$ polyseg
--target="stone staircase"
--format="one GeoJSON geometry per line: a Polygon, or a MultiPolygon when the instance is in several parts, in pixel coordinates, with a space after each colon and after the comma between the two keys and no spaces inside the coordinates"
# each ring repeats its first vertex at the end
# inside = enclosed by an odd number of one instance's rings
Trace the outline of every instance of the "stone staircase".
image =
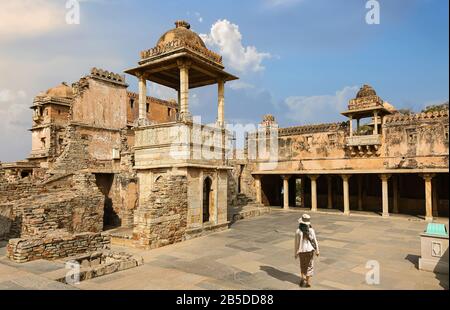
{"type": "Polygon", "coordinates": [[[242,193],[239,193],[236,198],[236,202],[235,206],[230,207],[228,211],[228,220],[233,223],[239,220],[260,216],[266,214],[270,213],[270,208],[266,207],[262,204],[258,203],[253,199],[242,193]]]}

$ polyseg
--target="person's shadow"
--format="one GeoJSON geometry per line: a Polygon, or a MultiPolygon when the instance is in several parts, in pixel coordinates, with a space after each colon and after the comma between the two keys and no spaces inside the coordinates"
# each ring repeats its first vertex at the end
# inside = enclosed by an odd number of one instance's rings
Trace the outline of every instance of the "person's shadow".
{"type": "Polygon", "coordinates": [[[281,281],[289,282],[294,284],[297,285],[299,284],[300,280],[299,276],[294,274],[282,271],[270,266],[260,266],[260,270],[264,271],[265,272],[270,276],[281,281]]]}

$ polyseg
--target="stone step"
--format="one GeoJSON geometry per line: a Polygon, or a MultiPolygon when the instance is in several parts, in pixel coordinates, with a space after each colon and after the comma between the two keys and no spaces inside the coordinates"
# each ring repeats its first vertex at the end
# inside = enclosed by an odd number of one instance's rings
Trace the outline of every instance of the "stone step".
{"type": "Polygon", "coordinates": [[[270,208],[258,203],[254,203],[241,207],[235,207],[230,209],[228,214],[228,218],[230,222],[235,222],[239,220],[256,217],[259,216],[270,213],[270,208]]]}

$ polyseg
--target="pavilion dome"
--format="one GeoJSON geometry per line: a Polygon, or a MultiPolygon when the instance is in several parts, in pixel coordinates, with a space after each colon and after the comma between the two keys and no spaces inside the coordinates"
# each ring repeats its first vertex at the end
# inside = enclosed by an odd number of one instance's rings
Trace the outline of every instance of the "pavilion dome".
{"type": "Polygon", "coordinates": [[[198,34],[190,30],[190,25],[188,22],[180,20],[175,22],[176,28],[172,29],[168,31],[163,35],[161,37],[157,42],[157,46],[163,46],[172,41],[177,40],[184,41],[201,47],[206,48],[205,44],[198,34]]]}
{"type": "Polygon", "coordinates": [[[72,87],[68,86],[67,83],[63,82],[62,84],[57,86],[46,91],[45,95],[51,97],[65,98],[69,98],[73,97],[73,91],[72,87]]]}
{"type": "Polygon", "coordinates": [[[369,85],[368,86],[367,84],[362,86],[357,94],[356,98],[361,98],[366,97],[377,96],[377,94],[375,90],[369,85]]]}

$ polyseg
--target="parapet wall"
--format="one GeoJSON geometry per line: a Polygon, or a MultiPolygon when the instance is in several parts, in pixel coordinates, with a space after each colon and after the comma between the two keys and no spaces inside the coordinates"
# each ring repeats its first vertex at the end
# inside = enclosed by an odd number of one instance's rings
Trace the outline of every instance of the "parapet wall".
{"type": "Polygon", "coordinates": [[[40,259],[54,260],[56,259],[63,258],[85,253],[98,251],[110,248],[110,236],[99,233],[84,233],[72,235],[64,232],[56,232],[43,237],[38,237],[23,239],[11,239],[8,244],[7,249],[7,257],[13,261],[18,263],[22,263],[40,259]]]}

